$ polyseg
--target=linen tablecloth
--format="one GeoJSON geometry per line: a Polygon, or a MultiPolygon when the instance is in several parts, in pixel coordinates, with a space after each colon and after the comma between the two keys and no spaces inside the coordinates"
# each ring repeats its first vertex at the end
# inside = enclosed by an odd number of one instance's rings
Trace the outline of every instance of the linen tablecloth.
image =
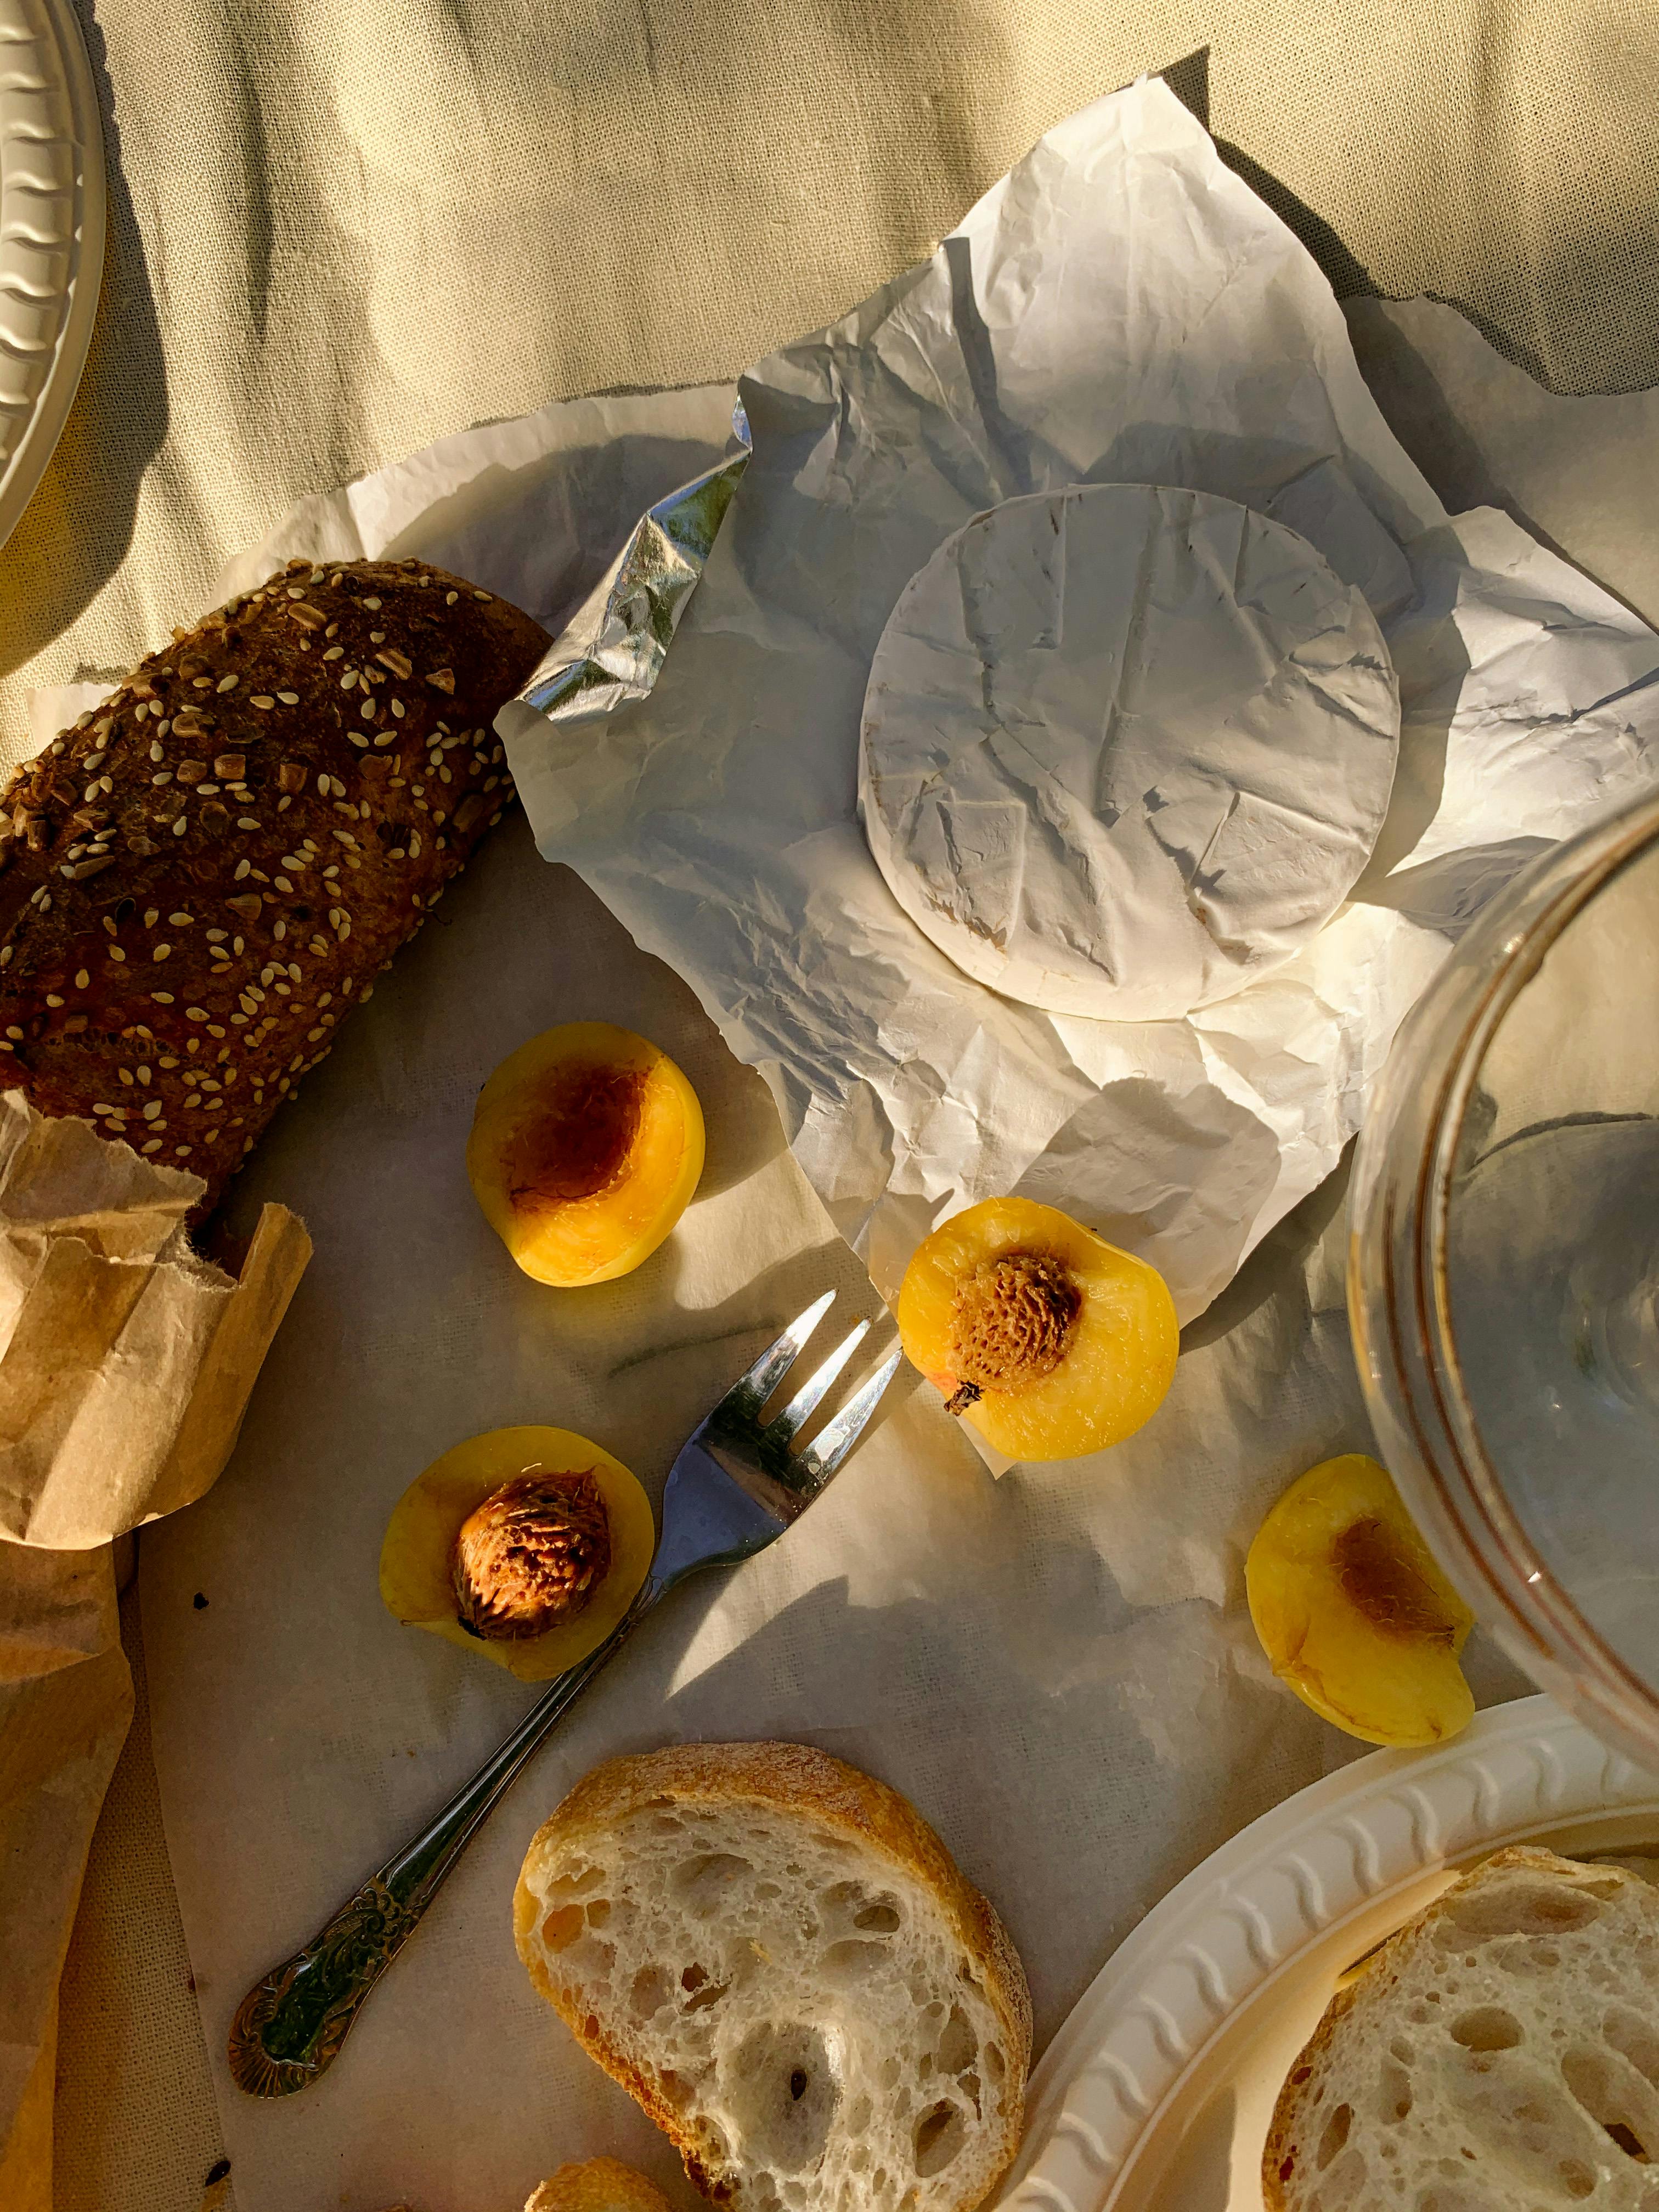
{"type": "MultiPolygon", "coordinates": [[[[104,114],[112,204],[105,295],[81,396],[51,472],[0,560],[0,750],[26,750],[26,694],[33,685],[115,675],[198,608],[213,571],[291,501],[471,422],[588,390],[729,376],[769,347],[823,321],[921,253],[1048,124],[1144,70],[1164,70],[1245,177],[1306,241],[1340,295],[1433,295],[1456,303],[1504,355],[1557,392],[1638,392],[1659,373],[1659,162],[1649,128],[1659,91],[1659,17],[1641,0],[1449,0],[1431,12],[1370,0],[1152,0],[1133,9],[1081,11],[1053,0],[963,0],[942,11],[907,0],[824,0],[788,9],[761,0],[644,0],[624,10],[576,0],[407,0],[394,15],[368,0],[80,1],[104,114]]],[[[149,1760],[140,1703],[93,1850],[64,1990],[58,2109],[58,2201],[65,2212],[178,2212],[230,2205],[149,1760]]],[[[1477,390],[1491,357],[1458,355],[1456,337],[1359,313],[1355,325],[1391,421],[1454,507],[1498,495],[1592,568],[1603,502],[1575,507],[1559,471],[1528,489],[1527,453],[1445,438],[1435,378],[1455,356],[1477,390]]],[[[1655,617],[1654,579],[1630,569],[1602,578],[1655,617]]],[[[1301,1233],[1329,1239],[1331,1208],[1301,1233]]]]}

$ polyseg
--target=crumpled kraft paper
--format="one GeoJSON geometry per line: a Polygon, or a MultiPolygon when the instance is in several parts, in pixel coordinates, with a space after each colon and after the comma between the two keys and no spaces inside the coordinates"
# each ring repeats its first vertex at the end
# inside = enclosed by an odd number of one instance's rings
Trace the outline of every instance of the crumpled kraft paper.
{"type": "Polygon", "coordinates": [[[282,1206],[264,1206],[237,1280],[190,1249],[185,1218],[204,1188],[199,1178],[149,1162],[77,1120],[41,1116],[15,1090],[0,1096],[0,2203],[10,2212],[47,2212],[51,2201],[58,1988],[94,1823],[132,1712],[131,1680],[117,1630],[112,1539],[201,1496],[216,1478],[234,1442],[252,1383],[312,1248],[303,1226],[282,1206]]]}
{"type": "Polygon", "coordinates": [[[919,1237],[961,1206],[1011,1190],[1060,1206],[1161,1268],[1185,1322],[1206,1309],[1269,1227],[1335,1166],[1398,1024],[1473,913],[1527,858],[1659,775],[1659,639],[1626,607],[1490,508],[1451,519],[1388,428],[1359,376],[1340,311],[1307,251],[1233,173],[1168,87],[1146,81],[1062,123],[975,206],[937,253],[828,329],[763,362],[741,385],[754,452],[653,696],[588,720],[518,702],[497,720],[543,853],[580,872],[636,939],[686,977],[736,1053],[767,1077],[801,1166],[890,1301],[919,1237]],[[1371,602],[1401,678],[1400,774],[1371,865],[1346,908],[1285,967],[1183,1021],[1113,1023],[1041,1013],[964,978],[899,909],[869,854],[855,810],[860,718],[874,647],[904,585],[969,516],[1018,494],[1097,481],[1161,482],[1229,495],[1295,529],[1371,602]]]}
{"type": "MultiPolygon", "coordinates": [[[[131,1680],[118,1641],[109,1536],[201,1497],[234,1446],[252,1385],[312,1249],[301,1223],[279,1203],[262,1206],[238,1282],[189,1250],[181,1224],[203,1186],[198,1178],[150,1164],[74,1121],[46,1121],[9,1093],[0,1097],[0,2205],[7,2212],[51,2212],[57,1991],[94,1826],[131,1714],[131,1680]]],[[[731,435],[731,387],[575,402],[463,434],[374,477],[306,502],[216,588],[213,605],[301,547],[343,559],[397,542],[399,552],[441,548],[449,562],[562,623],[600,577],[628,519],[726,453],[731,435]]],[[[33,693],[29,721],[37,748],[107,694],[107,686],[83,684],[33,693]]],[[[360,1194],[331,1190],[326,1211],[337,1221],[360,1194]]]]}
{"type": "Polygon", "coordinates": [[[86,1121],[39,1115],[17,1091],[0,1095],[0,1538],[55,1551],[88,1549],[199,1498],[216,1477],[234,1442],[251,1387],[312,1249],[301,1222],[280,1205],[264,1209],[237,1280],[191,1249],[184,1219],[204,1188],[199,1178],[145,1161],[127,1146],[100,1138],[86,1121]]]}
{"type": "Polygon", "coordinates": [[[0,1542],[0,2203],[9,2212],[50,2212],[52,2173],[52,2106],[58,1984],[96,1816],[131,1717],[133,1688],[118,1636],[111,1548],[54,1553],[0,1542]]]}
{"type": "Polygon", "coordinates": [[[312,1249],[303,1225],[280,1204],[264,1206],[236,1280],[191,1249],[185,1223],[204,1184],[99,1136],[85,1121],[43,1116],[16,1090],[0,1094],[0,2203],[9,2212],[49,2212],[58,1988],[94,1823],[131,1715],[133,1691],[117,1626],[112,1539],[200,1497],[216,1478],[234,1443],[254,1380],[312,1249]]]}

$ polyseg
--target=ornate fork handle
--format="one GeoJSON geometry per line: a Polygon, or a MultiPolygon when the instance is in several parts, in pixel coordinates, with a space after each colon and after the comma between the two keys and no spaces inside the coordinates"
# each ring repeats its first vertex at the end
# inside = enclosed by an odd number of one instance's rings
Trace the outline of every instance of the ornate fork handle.
{"type": "Polygon", "coordinates": [[[663,1594],[665,1585],[653,1574],[611,1635],[592,1653],[554,1680],[517,1729],[424,1831],[375,1871],[301,1950],[263,1977],[240,2005],[228,2039],[230,2070],[240,2087],[251,2094],[272,2097],[291,2094],[316,2080],[335,2058],[364,2002],[412,1932],[468,1843],[558,1719],[663,1594]]]}
{"type": "Polygon", "coordinates": [[[802,1451],[791,1447],[869,1328],[861,1321],[769,1423],[761,1416],[836,1295],[831,1289],[810,1304],[749,1367],[680,1448],[665,1484],[660,1538],[646,1581],[626,1614],[599,1649],[555,1681],[483,1768],[422,1832],[371,1875],[309,1943],[265,1976],[245,1998],[230,2028],[228,2057],[233,2080],[252,2095],[281,2096],[308,2086],[331,2064],[366,1999],[403,1947],[468,1843],[557,1720],[649,1610],[689,1575],[746,1559],[777,1539],[830,1482],[865,1430],[902,1358],[896,1348],[802,1451]]]}

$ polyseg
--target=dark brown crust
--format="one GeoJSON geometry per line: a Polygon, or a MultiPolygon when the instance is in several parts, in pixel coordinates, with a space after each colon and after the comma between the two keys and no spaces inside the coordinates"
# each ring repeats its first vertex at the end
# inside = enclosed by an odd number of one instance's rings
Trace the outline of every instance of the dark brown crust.
{"type": "MultiPolygon", "coordinates": [[[[958,1942],[981,1968],[986,1996],[998,2015],[1008,2043],[1009,2101],[1006,2136],[975,2203],[982,2201],[1014,2158],[1023,2124],[1023,2087],[1030,2060],[1033,2022],[1029,1988],[1018,1955],[994,1907],[962,1875],[936,1832],[900,1792],[812,1746],[764,1742],[675,1746],[604,1762],[576,1784],[533,1838],[525,1857],[526,1869],[566,1849],[580,1850],[584,1836],[605,1832],[649,1803],[663,1800],[695,1804],[763,1803],[854,1834],[930,1889],[945,1912],[958,1942]]],[[[533,1984],[562,2015],[581,2046],[631,2094],[681,2153],[689,2177],[702,2193],[721,2202],[732,2193],[702,2167],[680,2114],[632,2064],[599,2019],[576,2016],[550,1981],[534,1939],[540,1908],[521,1871],[514,1898],[514,1938],[533,1984]]]]}
{"type": "Polygon", "coordinates": [[[85,1117],[163,1163],[204,1176],[211,1206],[284,1097],[330,1048],[340,1015],[368,995],[369,980],[414,931],[513,793],[492,720],[532,672],[548,641],[539,625],[507,602],[425,563],[300,562],[147,659],[110,701],[14,775],[0,804],[0,1087],[19,1087],[43,1113],[85,1117]]]}

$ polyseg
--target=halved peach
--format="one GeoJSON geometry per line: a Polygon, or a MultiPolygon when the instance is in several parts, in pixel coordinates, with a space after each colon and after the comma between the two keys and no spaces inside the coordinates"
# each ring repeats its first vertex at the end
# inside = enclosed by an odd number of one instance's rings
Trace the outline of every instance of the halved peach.
{"type": "Polygon", "coordinates": [[[648,1573],[657,1540],[651,1504],[631,1471],[601,1447],[572,1431],[528,1425],[491,1431],[459,1443],[428,1467],[404,1492],[390,1518],[380,1555],[380,1585],[384,1603],[400,1622],[422,1628],[495,1662],[525,1680],[548,1680],[596,1650],[626,1613],[648,1573]],[[538,1605],[556,1625],[520,1633],[538,1605]],[[514,1620],[510,1602],[514,1594],[528,1594],[530,1609],[514,1620]],[[528,1491],[542,1509],[527,1514],[513,1503],[528,1491]],[[574,1531],[576,1540],[562,1558],[559,1544],[574,1531]]]}
{"type": "Polygon", "coordinates": [[[1474,1618],[1437,1565],[1383,1467],[1366,1455],[1349,1454],[1318,1464],[1294,1482],[1264,1520],[1245,1561],[1247,1594],[1254,1626],[1274,1672],[1315,1712],[1363,1741],[1395,1747],[1434,1743],[1458,1734],[1474,1716],[1474,1700],[1458,1662],[1474,1618]]]}
{"type": "Polygon", "coordinates": [[[704,1162],[704,1124],[696,1096],[680,1069],[653,1043],[630,1031],[605,1023],[575,1023],[546,1030],[516,1050],[492,1073],[479,1097],[467,1151],[467,1173],[480,1206],[520,1267],[538,1282],[577,1287],[607,1281],[635,1269],[671,1233],[696,1189],[704,1162]]]}
{"type": "Polygon", "coordinates": [[[983,1201],[952,1217],[923,1240],[908,1263],[896,1312],[905,1354],[995,1449],[1013,1459],[1032,1462],[1076,1456],[1108,1448],[1138,1430],[1161,1404],[1173,1378],[1180,1337],[1173,1303],[1162,1277],[1149,1264],[1114,1247],[1055,1208],[1012,1196],[983,1201]]]}

